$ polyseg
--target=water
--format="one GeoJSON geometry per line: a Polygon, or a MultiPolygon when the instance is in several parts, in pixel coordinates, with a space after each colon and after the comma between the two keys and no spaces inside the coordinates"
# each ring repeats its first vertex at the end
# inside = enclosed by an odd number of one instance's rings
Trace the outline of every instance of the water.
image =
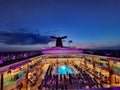
{"type": "Polygon", "coordinates": [[[59,66],[58,69],[58,74],[73,74],[74,73],[72,69],[70,67],[66,66],[59,66]]]}

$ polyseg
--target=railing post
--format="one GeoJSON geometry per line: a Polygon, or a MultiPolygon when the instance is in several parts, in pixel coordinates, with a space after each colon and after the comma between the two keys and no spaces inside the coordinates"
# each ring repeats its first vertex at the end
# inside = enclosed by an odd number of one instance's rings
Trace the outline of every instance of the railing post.
{"type": "Polygon", "coordinates": [[[28,78],[29,68],[29,64],[27,64],[26,73],[26,90],[28,90],[28,78]]]}
{"type": "Polygon", "coordinates": [[[109,60],[108,62],[109,68],[109,74],[110,82],[110,86],[112,86],[113,82],[113,67],[114,69],[113,64],[113,60],[109,60]]]}
{"type": "Polygon", "coordinates": [[[0,90],[3,90],[3,74],[4,73],[0,74],[0,90]]]}
{"type": "Polygon", "coordinates": [[[96,60],[95,62],[95,58],[92,57],[93,65],[93,71],[95,71],[96,65],[95,67],[96,60]]]}

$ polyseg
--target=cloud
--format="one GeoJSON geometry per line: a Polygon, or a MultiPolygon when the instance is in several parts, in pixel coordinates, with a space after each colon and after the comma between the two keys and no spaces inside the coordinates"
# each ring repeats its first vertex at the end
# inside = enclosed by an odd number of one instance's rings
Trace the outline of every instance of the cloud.
{"type": "Polygon", "coordinates": [[[48,35],[37,34],[31,33],[26,33],[12,32],[7,32],[3,31],[5,32],[0,32],[0,43],[2,43],[8,45],[28,45],[43,44],[49,44],[47,43],[54,40],[49,38],[51,37],[48,35]]]}

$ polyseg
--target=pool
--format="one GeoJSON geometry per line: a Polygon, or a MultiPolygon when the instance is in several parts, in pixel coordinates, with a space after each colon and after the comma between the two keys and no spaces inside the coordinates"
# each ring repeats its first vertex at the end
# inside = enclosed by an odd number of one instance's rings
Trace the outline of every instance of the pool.
{"type": "Polygon", "coordinates": [[[58,72],[58,74],[74,74],[73,70],[68,66],[58,66],[57,70],[58,72]]]}

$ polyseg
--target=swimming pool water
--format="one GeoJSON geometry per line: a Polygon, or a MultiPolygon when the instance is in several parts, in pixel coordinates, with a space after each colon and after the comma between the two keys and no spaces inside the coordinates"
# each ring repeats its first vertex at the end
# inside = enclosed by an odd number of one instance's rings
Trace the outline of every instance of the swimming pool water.
{"type": "Polygon", "coordinates": [[[57,72],[58,70],[58,74],[73,74],[73,70],[68,66],[59,66],[57,72]]]}

